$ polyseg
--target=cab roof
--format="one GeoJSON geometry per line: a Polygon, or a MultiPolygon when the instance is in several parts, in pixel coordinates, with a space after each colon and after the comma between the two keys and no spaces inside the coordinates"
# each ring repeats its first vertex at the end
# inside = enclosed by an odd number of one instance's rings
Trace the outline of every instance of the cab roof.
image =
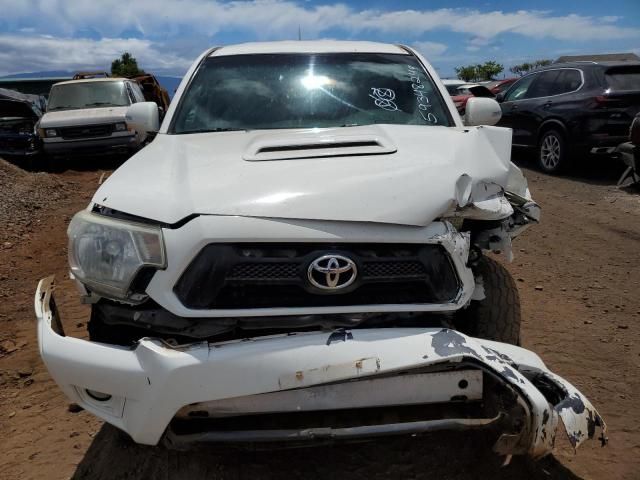
{"type": "Polygon", "coordinates": [[[218,48],[209,55],[210,57],[217,56],[252,54],[301,53],[375,53],[398,54],[410,54],[405,49],[397,45],[382,43],[362,41],[349,41],[317,40],[315,41],[287,41],[265,42],[254,42],[225,46],[218,48]]]}
{"type": "Polygon", "coordinates": [[[56,83],[55,86],[61,85],[81,83],[100,82],[118,82],[124,81],[129,79],[121,77],[109,77],[105,78],[100,78],[82,79],[72,80],[61,82],[56,83]]]}

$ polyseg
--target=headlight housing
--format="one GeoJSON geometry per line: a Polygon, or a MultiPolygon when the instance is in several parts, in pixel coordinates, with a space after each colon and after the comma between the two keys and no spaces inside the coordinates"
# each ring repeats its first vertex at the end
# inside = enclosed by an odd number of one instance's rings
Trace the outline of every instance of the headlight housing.
{"type": "Polygon", "coordinates": [[[122,122],[120,122],[114,124],[114,130],[117,131],[126,131],[127,129],[127,127],[126,123],[122,122]]]}
{"type": "Polygon", "coordinates": [[[166,267],[166,260],[162,232],[159,227],[114,219],[82,210],[74,216],[68,228],[69,246],[68,250],[70,267],[73,275],[95,293],[108,298],[133,303],[138,303],[147,297],[143,294],[130,291],[132,283],[142,268],[147,267],[162,269],[166,267]]]}
{"type": "Polygon", "coordinates": [[[46,138],[47,137],[56,137],[57,135],[57,131],[54,129],[46,129],[44,130],[46,138]]]}

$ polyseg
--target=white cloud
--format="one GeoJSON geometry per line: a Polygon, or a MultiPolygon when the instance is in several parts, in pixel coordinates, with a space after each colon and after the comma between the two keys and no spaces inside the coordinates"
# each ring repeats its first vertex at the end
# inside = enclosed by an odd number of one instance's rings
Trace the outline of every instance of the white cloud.
{"type": "Polygon", "coordinates": [[[442,43],[427,41],[419,41],[412,44],[414,48],[422,54],[429,60],[440,57],[447,49],[447,45],[442,43]]]}
{"type": "Polygon", "coordinates": [[[46,35],[26,37],[21,35],[0,35],[0,75],[18,72],[60,70],[95,69],[109,69],[112,60],[118,57],[125,51],[132,53],[137,59],[142,68],[149,66],[158,73],[165,71],[184,71],[190,64],[193,58],[182,58],[168,52],[148,40],[134,39],[105,38],[98,40],[84,39],[57,38],[46,35]]]}
{"type": "Polygon", "coordinates": [[[429,58],[439,58],[452,50],[438,36],[443,32],[453,32],[470,39],[466,45],[466,51],[475,52],[497,48],[499,36],[507,33],[534,39],[552,39],[571,42],[574,47],[579,41],[588,48],[596,42],[640,38],[640,29],[618,25],[622,18],[616,16],[594,17],[573,14],[562,15],[530,10],[482,12],[471,8],[409,10],[391,6],[392,10],[356,9],[340,2],[311,6],[300,0],[262,0],[240,1],[206,0],[108,0],[86,1],[40,0],[0,0],[0,10],[4,28],[11,28],[0,35],[0,74],[29,70],[88,68],[92,67],[107,68],[114,57],[127,50],[136,56],[143,67],[157,71],[183,72],[196,55],[230,31],[249,40],[295,39],[300,28],[305,39],[333,37],[364,38],[372,36],[392,38],[396,41],[412,44],[429,58]],[[131,32],[139,32],[145,39],[131,38],[139,36],[131,32]]]}
{"type": "Polygon", "coordinates": [[[493,11],[485,12],[466,8],[423,10],[398,10],[383,11],[368,9],[359,11],[340,3],[329,4],[307,7],[302,3],[291,0],[257,0],[249,1],[191,0],[174,1],[140,0],[124,2],[120,0],[102,0],[94,2],[43,0],[0,0],[0,8],[6,21],[21,21],[37,27],[39,31],[47,31],[69,36],[79,29],[88,28],[97,30],[101,35],[113,38],[121,35],[123,30],[134,29],[154,38],[173,38],[185,32],[211,36],[226,30],[246,30],[258,38],[295,38],[299,25],[307,37],[311,38],[333,29],[341,29],[348,32],[387,32],[417,38],[429,31],[446,30],[487,38],[510,32],[534,38],[551,38],[583,41],[602,38],[613,39],[636,37],[640,35],[638,29],[614,25],[620,17],[608,16],[604,19],[573,14],[555,17],[547,12],[521,10],[512,12],[493,11]]]}

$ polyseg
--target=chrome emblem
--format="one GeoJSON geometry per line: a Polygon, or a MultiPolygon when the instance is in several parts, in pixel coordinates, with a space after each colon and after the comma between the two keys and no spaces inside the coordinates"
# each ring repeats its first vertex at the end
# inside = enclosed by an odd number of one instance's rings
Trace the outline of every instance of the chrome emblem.
{"type": "Polygon", "coordinates": [[[308,267],[308,278],[310,283],[315,287],[324,290],[337,290],[342,289],[350,285],[356,280],[357,274],[357,267],[354,261],[346,257],[339,255],[324,255],[314,260],[308,267]]]}

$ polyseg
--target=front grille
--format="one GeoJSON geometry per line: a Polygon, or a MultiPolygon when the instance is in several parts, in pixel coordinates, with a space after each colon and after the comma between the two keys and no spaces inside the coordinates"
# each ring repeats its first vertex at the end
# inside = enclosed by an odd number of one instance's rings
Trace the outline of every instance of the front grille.
{"type": "Polygon", "coordinates": [[[242,263],[234,266],[226,277],[226,281],[239,281],[270,280],[275,280],[296,279],[298,275],[298,265],[291,263],[263,263],[253,262],[251,263],[242,263]]]}
{"type": "Polygon", "coordinates": [[[0,150],[8,152],[14,151],[17,152],[32,150],[30,142],[32,138],[26,137],[20,138],[13,137],[15,138],[0,138],[0,150]]]}
{"type": "Polygon", "coordinates": [[[458,277],[446,250],[441,245],[404,245],[382,244],[336,245],[314,244],[274,245],[211,244],[204,247],[183,273],[174,288],[176,295],[188,309],[219,309],[347,306],[393,304],[447,303],[456,299],[460,286],[458,277]],[[355,263],[358,273],[355,281],[344,289],[327,292],[314,287],[307,277],[308,266],[317,258],[328,254],[346,256],[355,263]]]}
{"type": "Polygon", "coordinates": [[[424,277],[426,273],[425,266],[418,261],[380,261],[378,262],[367,262],[363,269],[363,274],[365,278],[393,278],[397,277],[404,278],[420,278],[424,277]]]}
{"type": "Polygon", "coordinates": [[[100,124],[96,125],[89,125],[73,127],[65,127],[57,129],[58,135],[65,139],[93,138],[100,137],[110,136],[113,131],[113,124],[100,124]]]}

